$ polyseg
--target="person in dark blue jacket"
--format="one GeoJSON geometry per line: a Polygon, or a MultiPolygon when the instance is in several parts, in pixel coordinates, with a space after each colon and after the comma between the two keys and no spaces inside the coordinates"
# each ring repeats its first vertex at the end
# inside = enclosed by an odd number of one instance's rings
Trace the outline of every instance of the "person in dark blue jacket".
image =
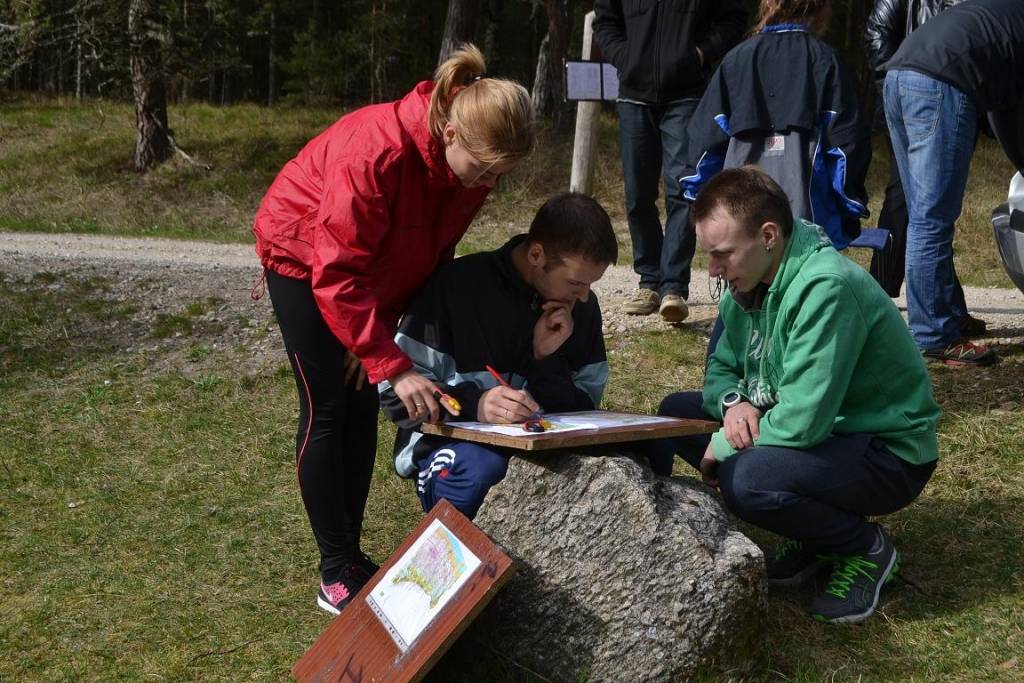
{"type": "Polygon", "coordinates": [[[871,153],[870,132],[859,109],[853,81],[834,50],[814,36],[825,30],[831,18],[830,0],[763,0],[754,34],[727,54],[711,79],[687,131],[690,142],[687,172],[681,179],[685,197],[693,201],[703,184],[723,168],[756,163],[783,188],[790,200],[794,215],[822,226],[835,247],[841,250],[860,234],[860,219],[868,215],[864,181],[871,153]]]}

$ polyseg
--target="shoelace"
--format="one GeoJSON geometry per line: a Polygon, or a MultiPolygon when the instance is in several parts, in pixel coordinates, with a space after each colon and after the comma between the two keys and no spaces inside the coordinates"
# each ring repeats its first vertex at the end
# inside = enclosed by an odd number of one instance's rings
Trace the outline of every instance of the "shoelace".
{"type": "Polygon", "coordinates": [[[961,342],[947,347],[946,355],[951,355],[956,354],[959,359],[961,359],[971,355],[978,354],[978,348],[975,344],[968,342],[961,342]]]}
{"type": "Polygon", "coordinates": [[[875,576],[867,570],[878,570],[878,565],[859,556],[854,557],[844,558],[838,561],[844,566],[833,571],[825,592],[841,599],[845,599],[857,575],[861,574],[874,581],[875,576]]]}
{"type": "Polygon", "coordinates": [[[778,557],[781,558],[787,556],[792,553],[799,552],[802,550],[803,546],[801,542],[793,539],[787,539],[780,547],[778,551],[778,557]]]}
{"type": "Polygon", "coordinates": [[[328,585],[322,585],[323,590],[327,595],[329,600],[335,604],[349,597],[350,593],[347,587],[342,582],[339,582],[328,585]]]}

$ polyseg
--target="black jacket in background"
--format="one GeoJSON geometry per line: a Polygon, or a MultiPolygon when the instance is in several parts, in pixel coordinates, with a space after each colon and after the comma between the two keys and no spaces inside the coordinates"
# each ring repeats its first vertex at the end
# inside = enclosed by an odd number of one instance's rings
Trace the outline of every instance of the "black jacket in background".
{"type": "Polygon", "coordinates": [[[884,79],[886,62],[893,56],[906,36],[918,28],[931,18],[963,0],[877,0],[866,22],[864,38],[867,58],[877,80],[884,79]]]}
{"type": "Polygon", "coordinates": [[[887,70],[909,70],[918,72],[951,85],[965,93],[980,111],[1000,111],[1018,106],[1024,89],[1024,0],[970,0],[945,10],[909,35],[886,65],[887,70]]]}
{"type": "Polygon", "coordinates": [[[619,75],[619,97],[651,104],[663,104],[687,97],[701,97],[712,65],[741,39],[748,23],[744,0],[595,0],[594,36],[606,60],[615,65],[619,75]],[[703,67],[697,53],[697,46],[703,54],[703,67]]]}

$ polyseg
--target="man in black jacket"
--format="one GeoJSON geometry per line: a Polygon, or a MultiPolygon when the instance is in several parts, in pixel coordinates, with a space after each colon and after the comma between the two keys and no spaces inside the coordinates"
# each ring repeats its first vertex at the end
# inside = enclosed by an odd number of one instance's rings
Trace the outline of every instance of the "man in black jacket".
{"type": "Polygon", "coordinates": [[[909,211],[906,268],[907,309],[912,334],[926,357],[958,365],[988,365],[998,360],[992,350],[965,340],[958,324],[966,314],[964,303],[958,299],[952,253],[954,224],[961,212],[968,170],[977,130],[977,117],[982,111],[999,120],[1007,112],[1020,113],[1024,83],[1024,3],[1019,0],[970,0],[944,11],[908,36],[887,64],[884,92],[886,118],[909,211]]]}
{"type": "Polygon", "coordinates": [[[690,268],[695,248],[695,235],[689,226],[688,209],[679,184],[688,147],[685,131],[707,83],[709,67],[738,42],[747,24],[744,0],[595,0],[594,35],[605,59],[615,65],[619,75],[618,113],[627,216],[633,248],[634,268],[640,278],[639,289],[623,309],[628,313],[646,315],[658,310],[666,321],[679,322],[687,318],[690,268]],[[664,236],[657,206],[659,176],[664,183],[666,211],[664,236]]]}
{"type": "MultiPolygon", "coordinates": [[[[608,214],[597,202],[583,194],[567,193],[553,197],[541,207],[526,235],[517,235],[496,251],[471,254],[440,266],[402,319],[395,341],[420,371],[461,404],[459,415],[447,419],[504,424],[521,423],[539,409],[548,412],[594,410],[599,404],[608,375],[600,310],[590,288],[617,258],[617,244],[608,214]],[[488,372],[488,365],[499,371],[508,386],[504,386],[488,372]]],[[[418,473],[417,491],[425,512],[443,497],[472,519],[490,488],[505,476],[509,456],[505,450],[423,434],[386,381],[379,385],[384,412],[401,427],[395,442],[395,467],[399,474],[408,478],[418,473]]],[[[430,405],[430,419],[436,421],[441,415],[437,405],[430,405]]]]}

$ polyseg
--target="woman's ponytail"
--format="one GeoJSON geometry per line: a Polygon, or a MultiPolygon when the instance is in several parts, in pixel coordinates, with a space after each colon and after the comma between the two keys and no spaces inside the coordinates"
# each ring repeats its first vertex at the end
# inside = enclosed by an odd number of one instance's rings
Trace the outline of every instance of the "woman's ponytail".
{"type": "Polygon", "coordinates": [[[435,73],[435,84],[430,103],[429,126],[433,136],[440,140],[446,125],[450,123],[454,126],[456,138],[465,149],[479,161],[488,164],[519,161],[531,152],[535,141],[534,117],[530,95],[524,87],[515,81],[485,76],[486,65],[482,53],[473,44],[466,44],[438,67],[435,73]]]}

